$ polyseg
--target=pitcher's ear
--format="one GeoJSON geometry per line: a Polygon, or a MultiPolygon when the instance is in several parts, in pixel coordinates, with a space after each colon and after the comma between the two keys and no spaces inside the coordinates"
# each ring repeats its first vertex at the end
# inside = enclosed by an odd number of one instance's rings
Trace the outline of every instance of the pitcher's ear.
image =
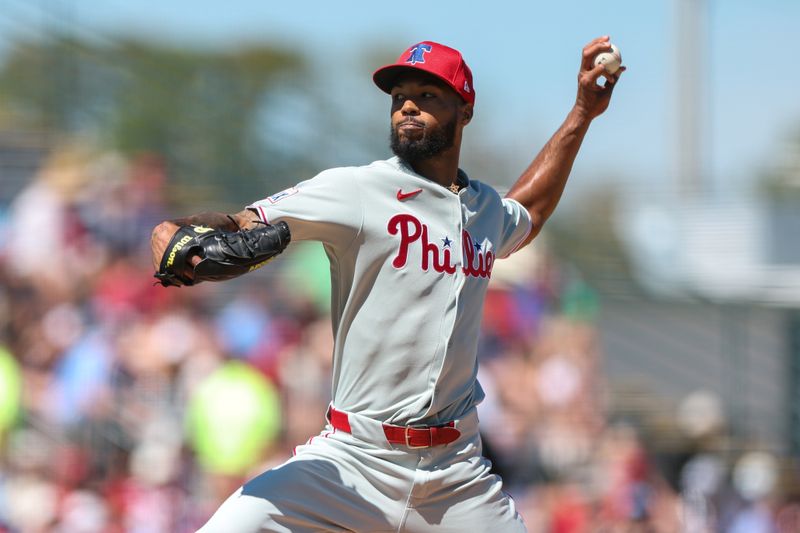
{"type": "Polygon", "coordinates": [[[462,121],[465,126],[472,120],[474,111],[473,104],[466,103],[464,108],[463,113],[462,121]]]}

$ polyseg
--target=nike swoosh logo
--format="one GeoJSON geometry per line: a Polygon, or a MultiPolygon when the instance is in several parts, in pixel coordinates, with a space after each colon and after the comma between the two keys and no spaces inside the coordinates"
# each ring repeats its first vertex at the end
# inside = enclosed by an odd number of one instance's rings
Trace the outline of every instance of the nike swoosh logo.
{"type": "Polygon", "coordinates": [[[423,192],[421,188],[405,193],[402,192],[402,189],[398,189],[397,195],[397,199],[401,201],[405,200],[414,196],[415,196],[421,192],[423,192]]]}

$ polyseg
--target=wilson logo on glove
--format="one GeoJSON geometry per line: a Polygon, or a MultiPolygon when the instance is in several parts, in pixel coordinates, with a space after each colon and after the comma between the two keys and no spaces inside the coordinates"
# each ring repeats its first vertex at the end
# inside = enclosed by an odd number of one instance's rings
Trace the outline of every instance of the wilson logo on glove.
{"type": "Polygon", "coordinates": [[[168,267],[172,266],[178,252],[183,249],[186,244],[194,238],[190,235],[186,235],[177,242],[172,248],[169,255],[166,265],[168,267]]]}

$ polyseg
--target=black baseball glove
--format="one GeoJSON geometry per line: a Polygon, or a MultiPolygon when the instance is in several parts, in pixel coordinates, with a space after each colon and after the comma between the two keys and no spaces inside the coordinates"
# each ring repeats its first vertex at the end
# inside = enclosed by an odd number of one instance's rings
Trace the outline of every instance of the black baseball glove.
{"type": "Polygon", "coordinates": [[[193,225],[181,226],[171,239],[160,262],[159,270],[154,275],[163,286],[190,286],[203,281],[222,281],[236,277],[261,267],[283,251],[291,240],[288,226],[284,221],[273,225],[265,224],[249,230],[228,231],[218,230],[203,226],[193,225]],[[196,254],[202,260],[193,267],[190,261],[196,254]]]}

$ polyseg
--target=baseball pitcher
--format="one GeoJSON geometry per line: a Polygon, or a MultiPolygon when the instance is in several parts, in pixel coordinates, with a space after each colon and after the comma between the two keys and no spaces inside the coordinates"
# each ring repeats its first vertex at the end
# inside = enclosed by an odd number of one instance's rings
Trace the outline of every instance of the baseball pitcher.
{"type": "Polygon", "coordinates": [[[473,117],[476,93],[471,72],[458,50],[427,40],[405,49],[396,62],[376,70],[373,82],[391,98],[391,147],[394,157],[364,166],[328,169],[309,180],[255,202],[236,214],[206,213],[158,224],[151,239],[156,276],[164,286],[225,280],[258,268],[280,253],[293,240],[321,241],[331,263],[332,321],[334,336],[332,399],[322,431],[305,445],[297,446],[291,459],[247,482],[223,504],[201,531],[205,533],[275,531],[439,532],[525,532],[524,523],[482,454],[476,409],[484,394],[477,380],[476,346],[485,292],[495,263],[530,242],[539,232],[560,199],[576,155],[592,120],[605,111],[623,68],[612,74],[592,61],[597,54],[612,50],[608,37],[600,37],[584,46],[576,100],[565,120],[504,198],[459,168],[462,133],[473,117]]]}

